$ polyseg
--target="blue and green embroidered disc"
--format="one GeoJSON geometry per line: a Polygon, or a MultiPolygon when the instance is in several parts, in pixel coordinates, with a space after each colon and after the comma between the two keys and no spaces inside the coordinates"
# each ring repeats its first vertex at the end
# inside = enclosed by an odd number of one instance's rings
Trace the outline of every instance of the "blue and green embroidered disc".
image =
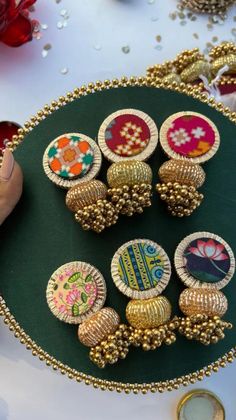
{"type": "Polygon", "coordinates": [[[112,275],[114,282],[120,291],[127,296],[136,299],[145,299],[159,295],[169,282],[171,271],[170,261],[164,250],[156,243],[146,239],[138,239],[126,243],[118,249],[113,258],[111,268],[112,275]]]}

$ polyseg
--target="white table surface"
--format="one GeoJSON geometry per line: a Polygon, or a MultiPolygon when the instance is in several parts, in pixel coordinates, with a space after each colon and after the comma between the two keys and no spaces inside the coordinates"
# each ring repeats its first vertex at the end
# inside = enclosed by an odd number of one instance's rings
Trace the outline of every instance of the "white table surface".
{"type": "MultiPolygon", "coordinates": [[[[222,25],[216,24],[211,32],[207,28],[207,17],[200,17],[195,21],[188,20],[184,26],[180,25],[180,18],[174,21],[169,18],[169,13],[176,9],[176,0],[125,0],[63,0],[58,4],[53,0],[38,0],[34,14],[42,24],[48,25],[47,29],[42,30],[42,38],[15,50],[0,44],[0,120],[11,120],[22,123],[47,103],[77,86],[93,81],[119,77],[123,75],[143,75],[147,66],[172,58],[183,49],[199,46],[204,51],[207,42],[211,42],[214,35],[220,40],[234,39],[232,30],[236,24],[232,18],[236,13],[235,7],[230,13],[229,20],[222,25]],[[65,8],[69,14],[66,27],[58,29],[57,24],[64,21],[59,13],[65,8]],[[52,47],[46,58],[42,57],[43,46],[50,43],[52,47]],[[130,52],[126,54],[121,49],[126,46],[130,46],[130,52]],[[159,44],[155,39],[156,35],[161,35],[163,40],[159,44]],[[63,68],[69,69],[67,74],[60,74],[63,68]],[[199,39],[194,38],[193,33],[199,34],[199,39]],[[162,49],[154,48],[161,43],[162,49]]],[[[167,420],[175,419],[177,402],[187,390],[198,388],[206,388],[218,394],[226,408],[226,420],[236,420],[235,388],[236,384],[236,363],[200,383],[166,394],[131,395],[103,392],[72,381],[48,368],[23,347],[0,321],[0,420],[51,420],[80,419],[87,420],[154,419],[167,420]]]]}

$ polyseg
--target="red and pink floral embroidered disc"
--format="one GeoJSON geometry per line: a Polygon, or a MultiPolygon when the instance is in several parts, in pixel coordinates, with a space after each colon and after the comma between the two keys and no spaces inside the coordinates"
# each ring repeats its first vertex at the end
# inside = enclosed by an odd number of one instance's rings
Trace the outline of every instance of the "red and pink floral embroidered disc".
{"type": "Polygon", "coordinates": [[[163,148],[169,157],[177,159],[184,158],[190,159],[196,163],[202,163],[210,159],[217,151],[219,147],[220,141],[219,133],[214,123],[203,115],[189,111],[187,112],[181,112],[171,115],[163,124],[160,131],[160,141],[163,148]]]}

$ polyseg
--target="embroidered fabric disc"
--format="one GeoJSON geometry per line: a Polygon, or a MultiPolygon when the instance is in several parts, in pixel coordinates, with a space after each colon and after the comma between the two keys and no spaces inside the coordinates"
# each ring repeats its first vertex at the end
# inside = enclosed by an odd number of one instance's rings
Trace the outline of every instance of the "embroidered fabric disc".
{"type": "Polygon", "coordinates": [[[166,286],[169,280],[170,272],[170,265],[169,260],[164,250],[159,245],[152,241],[139,239],[141,240],[137,240],[131,241],[123,245],[115,254],[112,261],[112,273],[113,279],[117,287],[125,294],[130,297],[135,298],[137,297],[142,298],[152,297],[158,295],[166,286]]]}
{"type": "Polygon", "coordinates": [[[196,163],[202,163],[211,158],[215,154],[218,149],[220,140],[219,139],[219,133],[213,122],[204,116],[200,114],[192,112],[180,112],[169,117],[164,123],[161,128],[160,136],[161,138],[161,144],[165,152],[172,158],[187,158],[192,160],[196,163]]]}
{"type": "Polygon", "coordinates": [[[85,140],[76,135],[67,134],[57,138],[48,151],[48,159],[50,168],[53,172],[61,177],[68,179],[73,179],[78,177],[82,177],[90,170],[94,160],[94,153],[92,148],[89,143],[85,140]]]}

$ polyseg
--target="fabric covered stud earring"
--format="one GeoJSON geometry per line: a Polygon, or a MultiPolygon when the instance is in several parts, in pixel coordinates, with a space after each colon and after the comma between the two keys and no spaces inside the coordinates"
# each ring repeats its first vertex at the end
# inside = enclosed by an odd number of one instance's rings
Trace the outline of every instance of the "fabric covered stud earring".
{"type": "Polygon", "coordinates": [[[224,330],[232,328],[232,324],[221,319],[226,312],[228,307],[228,302],[226,297],[220,290],[228,284],[234,274],[235,268],[235,259],[232,251],[228,244],[220,237],[214,234],[207,232],[198,232],[188,236],[180,242],[175,253],[175,265],[178,276],[188,288],[181,293],[179,300],[179,307],[186,317],[181,320],[179,328],[179,332],[191,340],[196,340],[206,345],[215,343],[224,338],[224,330]]]}
{"type": "Polygon", "coordinates": [[[218,150],[220,143],[220,137],[217,129],[213,122],[201,114],[190,111],[176,113],[170,116],[163,124],[160,131],[160,141],[163,149],[171,159],[162,165],[159,170],[159,175],[161,182],[156,185],[157,192],[160,194],[160,198],[167,203],[168,209],[171,215],[181,217],[191,215],[194,210],[200,205],[204,196],[196,190],[202,186],[205,180],[205,172],[199,164],[209,160],[218,150]]]}
{"type": "Polygon", "coordinates": [[[110,161],[114,162],[107,171],[107,179],[109,187],[108,193],[112,202],[115,206],[118,212],[124,215],[131,216],[135,213],[142,213],[144,208],[151,205],[151,201],[152,189],[151,185],[152,179],[152,171],[149,165],[143,162],[149,158],[156,148],[158,141],[158,131],[154,122],[148,115],[141,111],[132,109],[124,109],[116,112],[107,117],[102,124],[99,130],[98,137],[98,143],[104,156],[110,161]]]}
{"type": "Polygon", "coordinates": [[[108,363],[112,364],[118,361],[119,358],[125,358],[128,352],[129,344],[127,340],[128,332],[128,327],[124,325],[120,324],[120,319],[116,311],[108,307],[103,307],[106,299],[106,286],[105,281],[101,273],[93,266],[87,263],[77,261],[65,264],[57,269],[52,275],[48,283],[46,295],[48,305],[53,314],[60,320],[70,324],[79,324],[78,333],[78,337],[81,343],[86,346],[91,348],[90,353],[90,359],[100,367],[104,367],[108,363]]]}
{"type": "Polygon", "coordinates": [[[50,180],[58,186],[67,189],[79,183],[92,180],[96,177],[100,170],[102,162],[102,158],[100,150],[96,142],[84,134],[78,133],[67,133],[61,135],[52,141],[45,150],[43,158],[43,167],[46,174],[50,180]]]}
{"type": "Polygon", "coordinates": [[[153,350],[160,346],[164,343],[169,345],[176,341],[174,330],[178,328],[178,320],[174,319],[171,322],[171,305],[167,298],[159,294],[167,287],[171,274],[171,267],[169,259],[166,253],[159,245],[152,241],[145,239],[137,239],[126,243],[119,248],[114,255],[111,264],[111,272],[113,280],[118,289],[125,295],[131,299],[126,308],[126,317],[131,327],[129,340],[133,346],[142,346],[143,350],[153,350]]]}

